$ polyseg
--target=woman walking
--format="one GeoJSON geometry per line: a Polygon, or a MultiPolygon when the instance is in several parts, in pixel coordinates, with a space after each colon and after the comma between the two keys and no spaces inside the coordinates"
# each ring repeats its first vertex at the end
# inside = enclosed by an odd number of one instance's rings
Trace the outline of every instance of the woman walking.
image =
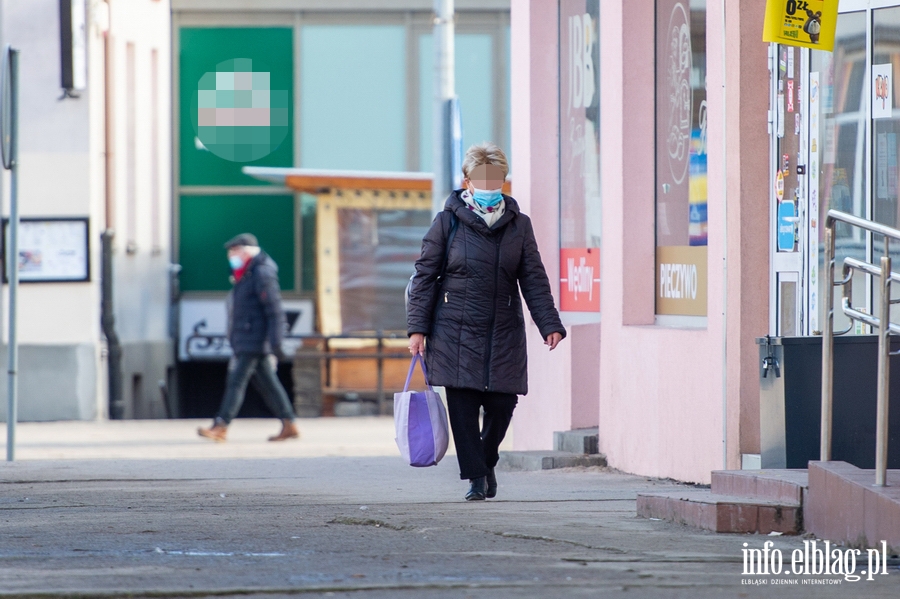
{"type": "Polygon", "coordinates": [[[463,164],[464,186],[451,194],[426,235],[410,288],[408,310],[409,352],[424,354],[431,384],[446,387],[449,417],[457,452],[461,479],[471,481],[466,500],[481,500],[496,496],[497,484],[494,469],[499,459],[498,448],[504,438],[519,396],[527,394],[527,351],[521,296],[548,347],[552,351],[566,335],[554,302],[529,217],[521,213],[515,199],[500,193],[509,169],[504,152],[492,142],[469,147],[463,164]],[[479,412],[484,409],[483,425],[479,428],[479,412]]]}

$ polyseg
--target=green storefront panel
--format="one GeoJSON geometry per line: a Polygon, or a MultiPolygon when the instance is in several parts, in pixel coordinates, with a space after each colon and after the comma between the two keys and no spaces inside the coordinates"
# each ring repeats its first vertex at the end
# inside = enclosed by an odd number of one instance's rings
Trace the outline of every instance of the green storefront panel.
{"type": "Polygon", "coordinates": [[[250,232],[258,237],[261,247],[278,263],[281,288],[285,291],[293,291],[295,287],[295,204],[293,196],[242,195],[238,196],[180,196],[179,262],[182,268],[180,275],[180,291],[226,291],[231,288],[229,267],[223,244],[232,237],[243,232],[250,232]]]}
{"type": "Polygon", "coordinates": [[[289,28],[180,28],[179,116],[180,184],[196,186],[247,185],[266,185],[240,172],[243,165],[293,167],[293,31],[289,28]]]}

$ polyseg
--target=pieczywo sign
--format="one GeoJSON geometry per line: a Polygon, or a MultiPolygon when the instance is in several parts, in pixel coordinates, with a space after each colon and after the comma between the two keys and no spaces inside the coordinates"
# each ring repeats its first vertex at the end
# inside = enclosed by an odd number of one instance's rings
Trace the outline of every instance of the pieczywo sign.
{"type": "Polygon", "coordinates": [[[600,248],[562,248],[560,252],[560,307],[562,311],[571,312],[600,312],[600,248]]]}
{"type": "Polygon", "coordinates": [[[656,287],[656,314],[663,315],[707,316],[707,248],[703,246],[658,246],[657,250],[656,287]]]}
{"type": "Polygon", "coordinates": [[[763,41],[827,51],[833,51],[839,0],[767,0],[763,36],[763,41]]]}

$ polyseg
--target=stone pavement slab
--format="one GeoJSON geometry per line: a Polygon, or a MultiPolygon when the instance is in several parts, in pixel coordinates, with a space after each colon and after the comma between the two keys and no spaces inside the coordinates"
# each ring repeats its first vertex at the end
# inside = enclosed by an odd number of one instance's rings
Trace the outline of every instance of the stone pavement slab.
{"type": "MultiPolygon", "coordinates": [[[[500,473],[498,499],[470,504],[461,500],[466,488],[451,456],[435,468],[412,469],[395,456],[338,455],[321,457],[194,458],[32,459],[0,464],[0,597],[231,597],[235,598],[332,597],[379,599],[615,597],[708,599],[724,597],[896,597],[900,591],[900,569],[892,561],[889,575],[853,583],[823,576],[743,576],[742,543],[758,549],[768,540],[787,556],[805,540],[798,537],[714,534],[635,516],[636,493],[680,489],[675,483],[592,468],[500,473]],[[800,585],[801,580],[830,579],[838,584],[800,585]],[[779,580],[797,580],[797,586],[775,585],[779,580]]],[[[144,430],[134,435],[139,447],[165,446],[144,430]]],[[[373,450],[362,441],[376,431],[356,430],[359,453],[373,450]]],[[[108,454],[124,450],[108,440],[108,454]]],[[[307,436],[292,451],[300,453],[307,436]]],[[[105,448],[99,436],[94,450],[105,448]]]]}

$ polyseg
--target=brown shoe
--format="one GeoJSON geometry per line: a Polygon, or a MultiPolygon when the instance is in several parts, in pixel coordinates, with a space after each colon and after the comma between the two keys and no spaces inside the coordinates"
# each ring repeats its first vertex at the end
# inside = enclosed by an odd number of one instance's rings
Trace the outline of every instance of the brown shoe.
{"type": "Polygon", "coordinates": [[[205,428],[198,428],[198,434],[202,437],[210,439],[217,442],[225,442],[226,440],[227,426],[220,421],[216,421],[212,427],[207,429],[205,428]]]}
{"type": "Polygon", "coordinates": [[[298,429],[292,420],[285,419],[283,421],[283,427],[281,431],[278,435],[270,437],[268,440],[274,442],[290,439],[295,439],[301,437],[298,429]]]}

